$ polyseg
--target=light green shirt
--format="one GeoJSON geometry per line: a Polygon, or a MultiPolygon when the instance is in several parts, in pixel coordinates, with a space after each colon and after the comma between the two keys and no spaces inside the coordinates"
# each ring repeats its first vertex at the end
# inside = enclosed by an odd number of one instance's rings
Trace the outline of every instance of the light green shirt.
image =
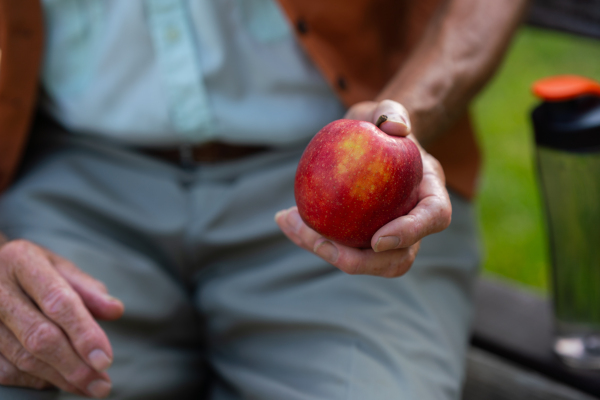
{"type": "Polygon", "coordinates": [[[172,145],[217,140],[231,143],[289,145],[307,140],[328,122],[342,117],[345,109],[297,42],[284,15],[274,0],[44,0],[47,39],[43,81],[48,97],[45,106],[58,120],[75,132],[104,135],[135,145],[172,145]]]}

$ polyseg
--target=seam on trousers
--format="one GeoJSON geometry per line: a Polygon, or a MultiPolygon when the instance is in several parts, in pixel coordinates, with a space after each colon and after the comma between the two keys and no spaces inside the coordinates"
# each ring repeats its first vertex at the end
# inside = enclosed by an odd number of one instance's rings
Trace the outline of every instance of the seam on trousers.
{"type": "Polygon", "coordinates": [[[349,365],[348,377],[346,385],[346,392],[343,398],[345,400],[351,400],[352,392],[352,378],[354,375],[354,370],[355,358],[357,343],[358,342],[354,341],[351,347],[351,351],[349,365]]]}

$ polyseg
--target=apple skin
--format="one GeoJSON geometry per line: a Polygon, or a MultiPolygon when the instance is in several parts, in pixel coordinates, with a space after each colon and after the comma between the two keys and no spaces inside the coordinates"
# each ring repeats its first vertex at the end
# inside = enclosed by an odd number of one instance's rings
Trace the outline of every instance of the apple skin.
{"type": "Polygon", "coordinates": [[[301,218],[308,226],[326,238],[347,246],[359,248],[371,248],[371,240],[376,231],[389,222],[411,211],[416,205],[418,198],[418,188],[423,176],[423,165],[418,147],[410,139],[388,135],[372,123],[354,120],[341,119],[332,122],[320,130],[309,143],[300,160],[295,177],[295,198],[301,218]]]}

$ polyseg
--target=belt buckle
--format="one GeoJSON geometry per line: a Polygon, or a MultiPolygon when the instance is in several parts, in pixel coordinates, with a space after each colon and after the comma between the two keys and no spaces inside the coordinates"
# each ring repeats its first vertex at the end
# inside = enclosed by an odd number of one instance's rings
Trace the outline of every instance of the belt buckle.
{"type": "Polygon", "coordinates": [[[187,143],[179,146],[179,152],[180,164],[182,167],[189,168],[193,167],[196,164],[194,155],[193,146],[192,144],[187,143]]]}

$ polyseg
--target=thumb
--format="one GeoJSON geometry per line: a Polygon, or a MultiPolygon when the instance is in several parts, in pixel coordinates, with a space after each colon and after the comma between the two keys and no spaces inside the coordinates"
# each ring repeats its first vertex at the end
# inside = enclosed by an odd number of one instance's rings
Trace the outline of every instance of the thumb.
{"type": "Polygon", "coordinates": [[[47,250],[48,257],[61,276],[68,282],[79,295],[88,309],[94,317],[104,320],[114,320],[120,318],[124,311],[124,306],[121,301],[109,295],[106,286],[101,282],[82,271],[69,261],[47,250]]]}
{"type": "Polygon", "coordinates": [[[378,125],[381,130],[390,135],[397,136],[408,136],[411,132],[411,128],[410,119],[407,110],[398,102],[390,100],[382,100],[375,108],[372,115],[373,123],[378,125]],[[385,119],[380,117],[385,116],[385,119]]]}

